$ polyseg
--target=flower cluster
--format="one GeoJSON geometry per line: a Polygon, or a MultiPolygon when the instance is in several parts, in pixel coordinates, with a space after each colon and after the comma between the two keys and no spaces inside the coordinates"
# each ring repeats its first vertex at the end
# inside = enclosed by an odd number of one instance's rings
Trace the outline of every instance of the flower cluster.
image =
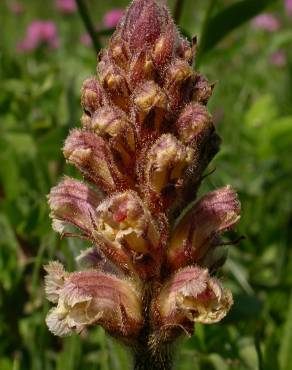
{"type": "Polygon", "coordinates": [[[23,52],[30,51],[34,50],[43,44],[48,46],[53,49],[58,47],[59,43],[59,39],[55,23],[51,21],[36,20],[30,24],[27,29],[25,37],[17,46],[18,50],[23,52]]]}
{"type": "Polygon", "coordinates": [[[220,141],[206,106],[214,88],[204,76],[192,68],[196,41],[191,45],[180,35],[164,3],[157,0],[134,0],[123,17],[109,43],[109,47],[98,55],[97,77],[91,77],[84,82],[81,93],[81,102],[84,112],[81,119],[82,127],[71,131],[64,144],[63,153],[68,163],[76,167],[84,177],[85,182],[66,177],[50,191],[49,200],[54,229],[64,236],[79,236],[92,242],[92,247],[84,251],[77,259],[81,271],[68,273],[58,261],[46,265],[46,297],[56,305],[47,316],[47,324],[53,333],[61,336],[80,331],[90,325],[101,325],[112,335],[128,343],[151,343],[152,347],[171,342],[185,332],[192,332],[194,323],[216,323],[226,315],[232,304],[232,295],[213,275],[224,262],[221,235],[235,226],[239,219],[240,205],[236,194],[229,185],[211,192],[196,201],[197,192],[208,164],[218,150],[220,141]]]}
{"type": "Polygon", "coordinates": [[[77,9],[77,8],[75,0],[56,0],[56,7],[61,13],[65,14],[69,14],[74,13],[77,9]]]}

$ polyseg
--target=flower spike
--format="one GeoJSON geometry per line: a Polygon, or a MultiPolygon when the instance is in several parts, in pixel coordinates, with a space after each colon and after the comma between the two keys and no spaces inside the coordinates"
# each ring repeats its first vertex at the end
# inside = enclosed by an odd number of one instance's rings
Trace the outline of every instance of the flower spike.
{"type": "Polygon", "coordinates": [[[197,41],[195,37],[191,44],[179,33],[164,0],[133,0],[122,17],[106,48],[98,54],[96,75],[85,80],[81,89],[82,127],[73,129],[65,141],[63,153],[68,163],[74,165],[84,178],[84,182],[65,177],[50,193],[49,198],[53,228],[63,236],[78,236],[91,244],[80,251],[76,260],[79,271],[67,272],[59,262],[51,262],[46,266],[45,289],[47,297],[54,305],[46,319],[47,325],[53,334],[62,336],[80,332],[92,325],[101,325],[107,332],[132,348],[136,355],[135,368],[145,369],[150,366],[153,370],[171,368],[165,366],[169,360],[169,345],[183,333],[191,334],[196,323],[213,324],[225,317],[232,305],[232,295],[214,275],[228,257],[221,238],[227,230],[234,229],[240,218],[240,205],[237,194],[230,186],[211,191],[197,201],[197,193],[208,165],[219,149],[220,139],[216,132],[212,117],[206,106],[215,86],[193,68],[197,41]]]}

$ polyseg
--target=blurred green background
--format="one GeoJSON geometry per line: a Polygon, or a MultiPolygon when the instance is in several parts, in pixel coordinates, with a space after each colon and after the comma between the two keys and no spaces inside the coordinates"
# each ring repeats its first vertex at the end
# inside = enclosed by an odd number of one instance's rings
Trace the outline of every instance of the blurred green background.
{"type": "MultiPolygon", "coordinates": [[[[209,106],[223,141],[221,150],[207,171],[216,170],[205,180],[201,193],[230,183],[238,192],[242,203],[242,219],[235,235],[229,235],[229,240],[243,234],[247,238],[239,244],[229,248],[229,257],[222,274],[225,285],[231,287],[235,298],[235,304],[229,316],[220,324],[209,326],[197,326],[195,336],[182,341],[176,360],[176,370],[278,370],[292,370],[292,192],[292,13],[287,0],[186,0],[169,2],[170,9],[181,6],[178,23],[185,35],[198,35],[200,45],[198,59],[200,71],[217,84],[209,106]],[[264,26],[252,19],[255,15],[266,12],[274,22],[264,26]]],[[[126,370],[130,368],[128,353],[98,327],[82,335],[59,339],[50,334],[43,320],[50,307],[43,294],[43,265],[53,258],[66,262],[67,269],[74,269],[74,259],[83,244],[73,239],[61,240],[51,229],[46,195],[64,173],[73,174],[72,168],[65,166],[61,151],[62,144],[70,128],[78,125],[81,112],[79,101],[82,81],[95,73],[96,55],[78,11],[64,12],[55,1],[25,0],[19,3],[9,0],[2,0],[0,4],[0,233],[0,370],[15,370],[126,370]],[[54,21],[56,43],[53,48],[45,42],[27,48],[27,27],[36,20],[54,21]]],[[[106,45],[104,16],[109,10],[126,7],[127,0],[86,0],[86,4],[93,22],[99,32],[97,36],[101,45],[106,45]]]]}

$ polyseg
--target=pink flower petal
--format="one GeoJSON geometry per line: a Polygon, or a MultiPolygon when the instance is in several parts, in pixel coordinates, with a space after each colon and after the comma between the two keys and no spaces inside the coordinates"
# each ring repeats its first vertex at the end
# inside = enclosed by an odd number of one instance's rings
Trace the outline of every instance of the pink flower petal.
{"type": "Polygon", "coordinates": [[[280,23],[278,19],[272,14],[265,13],[256,17],[252,22],[252,24],[255,29],[259,29],[264,30],[270,32],[274,32],[280,29],[280,23]]]}
{"type": "Polygon", "coordinates": [[[106,26],[104,27],[111,28],[116,27],[120,20],[124,14],[124,11],[121,9],[114,9],[106,13],[103,19],[103,24],[106,26]]]}
{"type": "Polygon", "coordinates": [[[286,54],[281,50],[279,50],[275,52],[270,56],[270,59],[271,63],[280,68],[282,68],[286,66],[287,62],[286,54]]]}
{"type": "Polygon", "coordinates": [[[19,2],[13,2],[10,6],[10,8],[11,12],[17,15],[22,14],[24,12],[24,8],[22,4],[19,2]]]}
{"type": "Polygon", "coordinates": [[[57,48],[59,45],[59,39],[58,35],[57,28],[54,22],[50,21],[35,20],[27,27],[26,34],[23,40],[18,43],[17,48],[21,52],[31,51],[37,48],[42,44],[45,44],[51,48],[57,48]]]}
{"type": "Polygon", "coordinates": [[[292,16],[292,0],[285,0],[285,5],[286,13],[288,16],[292,16]]]}
{"type": "Polygon", "coordinates": [[[75,0],[56,0],[56,7],[61,13],[66,14],[70,14],[76,12],[77,9],[76,5],[75,0]]]}

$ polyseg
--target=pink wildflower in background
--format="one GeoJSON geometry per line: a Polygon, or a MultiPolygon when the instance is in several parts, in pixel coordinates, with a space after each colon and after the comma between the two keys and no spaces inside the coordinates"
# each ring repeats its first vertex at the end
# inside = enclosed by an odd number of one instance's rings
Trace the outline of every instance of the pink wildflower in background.
{"type": "Polygon", "coordinates": [[[285,52],[283,50],[279,50],[275,52],[270,56],[270,59],[271,63],[280,68],[282,68],[286,66],[287,62],[287,60],[285,52]]]}
{"type": "Polygon", "coordinates": [[[292,0],[285,0],[285,5],[286,13],[288,16],[292,16],[292,0]]]}
{"type": "Polygon", "coordinates": [[[269,32],[273,32],[277,31],[280,27],[280,23],[278,19],[273,15],[271,14],[265,13],[256,17],[252,22],[253,27],[257,29],[261,29],[269,32]]]}
{"type": "Polygon", "coordinates": [[[10,6],[10,8],[11,12],[17,15],[22,14],[24,10],[24,8],[22,4],[18,2],[13,2],[10,6]]]}
{"type": "Polygon", "coordinates": [[[59,11],[64,14],[69,14],[74,13],[77,9],[76,5],[75,0],[56,0],[56,6],[59,11]]]}
{"type": "Polygon", "coordinates": [[[25,52],[34,50],[42,44],[46,44],[51,48],[57,48],[59,45],[59,39],[56,26],[54,22],[48,21],[36,20],[31,23],[26,30],[26,34],[23,40],[16,46],[19,51],[25,52]]]}
{"type": "Polygon", "coordinates": [[[87,46],[91,46],[92,45],[92,41],[89,34],[87,33],[85,33],[80,36],[80,41],[83,45],[87,46]]]}
{"type": "Polygon", "coordinates": [[[112,9],[112,10],[106,13],[103,18],[103,23],[105,27],[110,28],[116,27],[118,23],[124,14],[124,11],[121,9],[112,9]]]}

